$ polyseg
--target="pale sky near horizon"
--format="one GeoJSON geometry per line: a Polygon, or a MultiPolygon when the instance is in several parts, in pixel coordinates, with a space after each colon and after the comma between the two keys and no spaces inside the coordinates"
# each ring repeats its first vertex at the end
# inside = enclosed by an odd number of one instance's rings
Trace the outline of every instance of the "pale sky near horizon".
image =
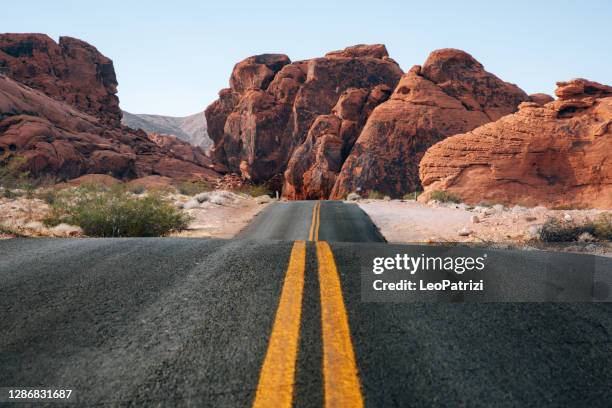
{"type": "Polygon", "coordinates": [[[0,32],[39,32],[47,34],[56,40],[61,34],[79,38],[92,44],[115,62],[121,108],[130,112],[182,116],[201,111],[215,99],[218,91],[227,86],[233,64],[249,56],[264,53],[285,53],[293,60],[311,58],[358,43],[383,43],[404,71],[416,64],[422,64],[432,50],[449,47],[462,49],[470,53],[490,71],[506,81],[515,83],[528,93],[543,92],[553,94],[556,81],[582,77],[612,85],[612,0],[499,1],[326,1],[312,0],[307,2],[275,1],[226,1],[213,3],[193,0],[155,1],[107,1],[30,0],[2,5],[0,32]]]}

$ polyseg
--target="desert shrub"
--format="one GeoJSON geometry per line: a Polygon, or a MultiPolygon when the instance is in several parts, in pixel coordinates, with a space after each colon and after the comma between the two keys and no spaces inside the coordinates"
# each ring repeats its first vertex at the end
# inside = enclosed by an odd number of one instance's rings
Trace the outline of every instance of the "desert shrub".
{"type": "Polygon", "coordinates": [[[55,176],[45,175],[37,177],[32,177],[29,172],[20,170],[22,166],[25,162],[25,158],[18,156],[13,156],[0,162],[0,186],[10,189],[19,189],[24,190],[25,194],[30,198],[32,197],[34,190],[40,187],[49,186],[54,184],[58,181],[55,176]]]}
{"type": "Polygon", "coordinates": [[[1,225],[0,226],[0,235],[9,235],[18,237],[22,237],[24,235],[18,230],[7,226],[1,225]]]}
{"type": "Polygon", "coordinates": [[[436,200],[440,202],[447,203],[445,202],[455,203],[459,203],[462,201],[460,197],[446,191],[438,190],[436,190],[431,192],[429,199],[430,201],[432,200],[436,200]]]}
{"type": "Polygon", "coordinates": [[[369,191],[367,197],[369,199],[377,199],[379,200],[384,198],[384,195],[380,192],[373,190],[371,191],[369,191]]]}
{"type": "Polygon", "coordinates": [[[586,232],[590,234],[594,235],[594,229],[591,223],[578,224],[574,222],[561,221],[554,218],[549,218],[542,226],[540,233],[540,240],[544,242],[568,242],[577,241],[581,234],[586,232]]]}
{"type": "Polygon", "coordinates": [[[129,191],[134,194],[138,195],[142,194],[146,191],[146,187],[144,185],[138,184],[136,184],[129,187],[129,191]]]}
{"type": "Polygon", "coordinates": [[[591,224],[592,224],[593,235],[597,238],[601,240],[612,241],[612,213],[603,213],[598,216],[591,224]]]}
{"type": "Polygon", "coordinates": [[[13,199],[18,197],[21,195],[19,194],[10,188],[5,187],[2,191],[2,197],[9,199],[13,199]]]}
{"type": "Polygon", "coordinates": [[[172,205],[161,194],[149,194],[143,197],[137,197],[130,195],[124,187],[114,187],[106,190],[85,188],[80,187],[72,190],[64,190],[57,195],[50,214],[44,221],[46,225],[52,226],[64,223],[81,226],[87,236],[104,237],[143,237],[164,236],[171,232],[185,229],[191,219],[172,205]]]}
{"type": "Polygon", "coordinates": [[[261,184],[263,185],[245,185],[238,188],[233,191],[253,196],[251,197],[256,197],[260,196],[265,195],[273,196],[274,194],[269,188],[268,186],[261,184]]]}
{"type": "Polygon", "coordinates": [[[418,191],[418,190],[413,192],[407,193],[403,196],[403,200],[414,200],[416,201],[418,197],[422,194],[422,191],[418,191]]]}
{"type": "Polygon", "coordinates": [[[182,182],[178,187],[179,193],[184,195],[193,196],[201,193],[213,190],[215,188],[211,184],[205,181],[199,180],[190,181],[182,182]]]}

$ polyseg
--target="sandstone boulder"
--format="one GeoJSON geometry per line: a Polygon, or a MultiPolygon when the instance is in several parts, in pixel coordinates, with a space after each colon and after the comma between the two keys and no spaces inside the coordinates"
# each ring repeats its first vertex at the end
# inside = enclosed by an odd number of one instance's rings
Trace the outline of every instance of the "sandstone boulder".
{"type": "Polygon", "coordinates": [[[608,159],[612,148],[612,87],[581,79],[566,82],[559,82],[556,94],[559,99],[542,106],[534,102],[526,102],[520,105],[519,111],[466,133],[451,137],[435,145],[428,150],[420,164],[420,176],[425,189],[424,200],[433,190],[446,190],[461,197],[468,203],[487,201],[525,205],[570,206],[612,208],[612,162],[608,159]]]}
{"type": "MultiPolygon", "coordinates": [[[[402,73],[398,65],[388,57],[386,50],[382,45],[361,45],[341,51],[333,52],[321,58],[292,62],[284,55],[268,54],[247,58],[235,66],[230,79],[230,88],[220,91],[218,100],[212,103],[206,110],[209,133],[215,144],[211,152],[213,160],[226,166],[229,171],[240,173],[244,178],[257,182],[269,182],[282,179],[288,163],[296,148],[304,142],[315,120],[322,115],[333,115],[332,110],[338,103],[340,97],[349,89],[362,89],[367,95],[380,85],[393,89],[402,73]]],[[[356,112],[350,112],[352,101],[347,101],[346,112],[349,116],[356,112]]]]}
{"type": "Polygon", "coordinates": [[[403,76],[389,99],[374,109],[342,167],[331,193],[331,198],[340,198],[352,191],[376,191],[397,198],[420,188],[418,165],[425,151],[436,142],[455,134],[465,132],[515,111],[521,102],[529,97],[517,86],[505,82],[484,70],[483,66],[470,55],[462,51],[453,49],[443,49],[432,52],[423,66],[415,66],[403,76]]]}

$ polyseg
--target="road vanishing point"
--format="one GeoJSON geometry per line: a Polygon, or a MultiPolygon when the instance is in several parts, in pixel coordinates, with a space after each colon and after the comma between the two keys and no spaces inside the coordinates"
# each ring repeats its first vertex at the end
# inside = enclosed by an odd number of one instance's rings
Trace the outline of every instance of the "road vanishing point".
{"type": "MultiPolygon", "coordinates": [[[[391,245],[386,242],[367,215],[355,204],[330,201],[296,201],[271,204],[234,240],[178,238],[86,239],[13,239],[0,241],[0,387],[71,388],[78,406],[319,407],[554,407],[609,407],[612,400],[612,304],[591,302],[569,303],[489,303],[462,301],[365,302],[362,298],[361,275],[363,254],[430,253],[446,249],[424,245],[391,245]]],[[[486,250],[497,260],[494,270],[528,292],[535,287],[555,289],[555,276],[569,270],[587,269],[612,274],[612,261],[608,258],[539,251],[486,250]]],[[[465,248],[466,252],[483,253],[481,248],[465,248]]]]}

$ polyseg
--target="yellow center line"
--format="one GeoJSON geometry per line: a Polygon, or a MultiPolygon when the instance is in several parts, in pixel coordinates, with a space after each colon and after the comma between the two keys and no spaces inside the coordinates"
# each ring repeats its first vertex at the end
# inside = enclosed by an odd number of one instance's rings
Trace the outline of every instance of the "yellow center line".
{"type": "Polygon", "coordinates": [[[311,223],[308,240],[313,241],[318,240],[319,221],[320,217],[319,215],[320,213],[320,201],[317,201],[313,207],[313,209],[311,223]]]}
{"type": "Polygon", "coordinates": [[[324,397],[326,407],[363,407],[363,401],[355,356],[351,339],[348,319],[343,298],[340,280],[331,249],[328,243],[323,240],[316,243],[318,261],[321,305],[321,314],[323,345],[323,359],[324,397]]]}
{"type": "Polygon", "coordinates": [[[299,341],[306,255],[306,243],[302,241],[296,241],[293,246],[287,271],[272,331],[270,337],[267,351],[261,371],[253,407],[259,407],[290,408],[292,404],[296,364],[299,345],[299,341]]]}

